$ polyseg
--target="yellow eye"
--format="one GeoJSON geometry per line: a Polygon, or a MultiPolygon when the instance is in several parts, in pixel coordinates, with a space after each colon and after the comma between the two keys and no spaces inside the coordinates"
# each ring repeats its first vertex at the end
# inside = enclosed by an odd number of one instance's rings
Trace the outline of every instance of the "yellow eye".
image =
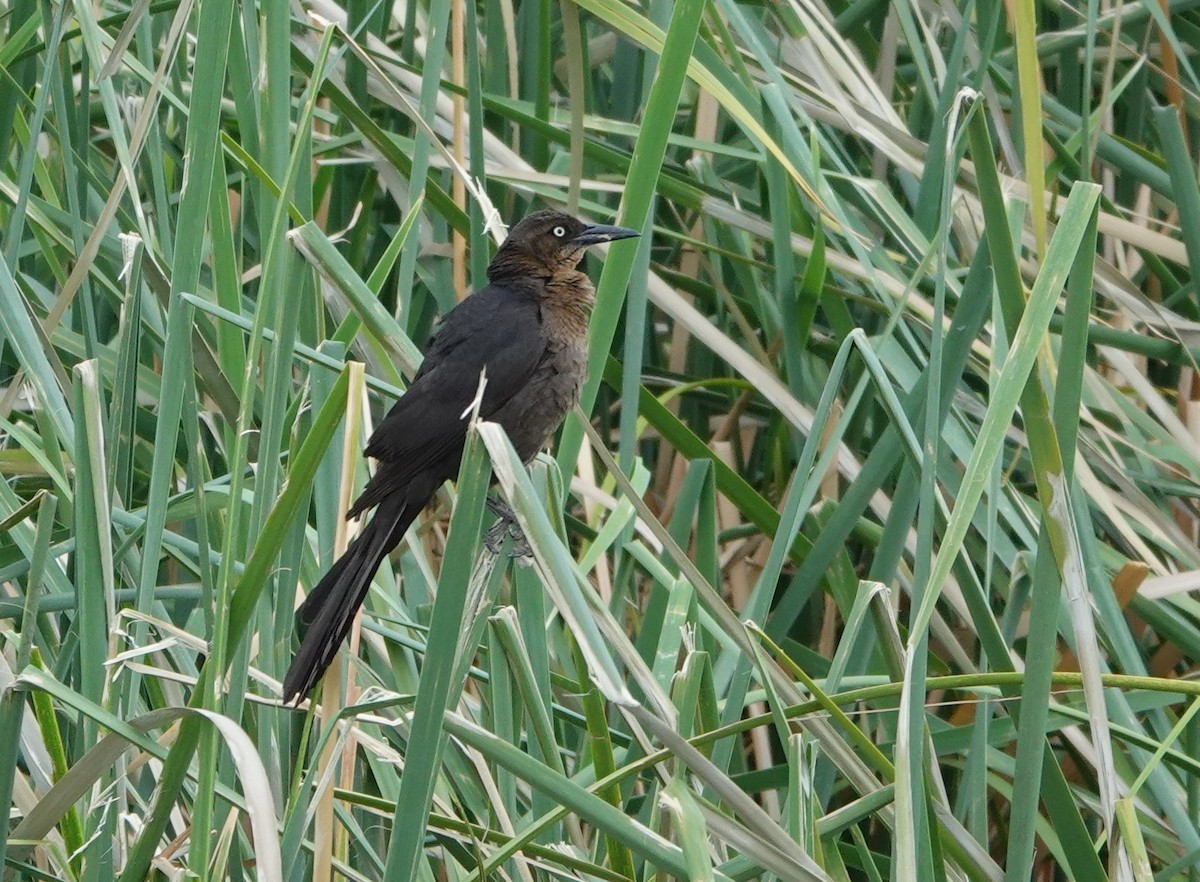
{"type": "Polygon", "coordinates": [[[561,226],[556,226],[553,230],[553,234],[558,238],[562,238],[566,235],[566,231],[565,227],[561,226]]]}

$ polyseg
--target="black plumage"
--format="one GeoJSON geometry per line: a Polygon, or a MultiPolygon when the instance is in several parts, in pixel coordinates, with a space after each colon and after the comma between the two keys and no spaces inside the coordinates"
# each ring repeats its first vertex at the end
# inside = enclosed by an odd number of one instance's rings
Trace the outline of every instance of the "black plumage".
{"type": "Polygon", "coordinates": [[[380,563],[397,544],[442,483],[457,476],[466,437],[467,411],[477,395],[481,371],[486,370],[486,385],[480,408],[481,417],[501,424],[524,462],[535,457],[577,400],[586,370],[587,326],[594,298],[592,283],[577,267],[587,245],[639,235],[625,228],[586,224],[566,214],[544,210],[528,216],[513,228],[488,267],[489,284],[450,310],[439,327],[410,386],[373,433],[364,452],[379,461],[376,472],[347,515],[355,518],[375,507],[370,522],[296,610],[296,621],[303,638],[283,683],[285,701],[297,700],[309,692],[329,665],[363,601],[380,563]]]}

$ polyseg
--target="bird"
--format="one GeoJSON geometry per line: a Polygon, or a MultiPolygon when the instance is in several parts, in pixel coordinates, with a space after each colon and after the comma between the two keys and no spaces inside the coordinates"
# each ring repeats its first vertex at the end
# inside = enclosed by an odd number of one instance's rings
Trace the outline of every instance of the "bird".
{"type": "Polygon", "coordinates": [[[372,434],[364,452],[379,463],[373,475],[346,515],[355,519],[374,509],[373,515],[342,555],[295,610],[295,622],[302,639],[283,681],[284,704],[299,703],[321,678],[343,641],[378,569],[443,483],[457,476],[467,435],[469,412],[478,392],[481,371],[487,376],[478,415],[503,427],[523,462],[529,463],[546,444],[578,399],[586,373],[588,327],[596,291],[579,264],[588,246],[639,236],[638,230],[590,223],[553,209],[530,213],[513,226],[487,267],[488,284],[462,300],[443,317],[409,386],[372,434]]]}

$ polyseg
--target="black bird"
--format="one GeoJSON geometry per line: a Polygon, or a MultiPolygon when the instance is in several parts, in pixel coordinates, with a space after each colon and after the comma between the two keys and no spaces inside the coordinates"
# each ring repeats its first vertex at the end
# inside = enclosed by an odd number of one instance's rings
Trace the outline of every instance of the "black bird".
{"type": "Polygon", "coordinates": [[[487,268],[488,285],[462,301],[444,317],[411,384],[372,435],[364,453],[380,461],[375,474],[347,514],[352,519],[375,507],[373,518],[297,609],[295,622],[304,636],[282,684],[285,702],[297,701],[309,692],[327,668],[343,640],[379,566],[440,487],[458,474],[468,426],[465,412],[476,397],[481,371],[486,370],[486,384],[479,416],[502,425],[523,461],[532,460],[577,401],[586,370],[588,325],[595,292],[589,277],[577,268],[587,246],[640,235],[636,231],[615,226],[589,225],[557,211],[539,211],[524,218],[512,229],[487,268]]]}

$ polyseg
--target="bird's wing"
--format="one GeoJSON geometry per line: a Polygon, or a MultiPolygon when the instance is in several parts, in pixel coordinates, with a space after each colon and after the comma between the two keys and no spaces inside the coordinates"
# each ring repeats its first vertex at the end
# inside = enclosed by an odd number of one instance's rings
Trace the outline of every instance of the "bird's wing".
{"type": "Polygon", "coordinates": [[[424,360],[414,380],[413,387],[436,374],[438,387],[465,396],[464,407],[472,401],[477,393],[480,371],[487,367],[487,385],[481,411],[485,417],[524,386],[537,363],[545,354],[545,342],[541,328],[541,313],[537,298],[531,291],[508,285],[489,285],[464,300],[448,313],[426,351],[424,360]]]}
{"type": "Polygon", "coordinates": [[[467,427],[465,412],[476,396],[481,371],[486,370],[487,383],[480,410],[485,419],[525,386],[545,352],[545,343],[540,326],[540,312],[536,299],[527,293],[499,286],[488,286],[460,303],[443,321],[412,384],[372,434],[365,452],[385,464],[377,475],[386,486],[369,486],[361,502],[380,498],[388,492],[406,485],[413,476],[442,461],[464,441],[467,427]]]}

